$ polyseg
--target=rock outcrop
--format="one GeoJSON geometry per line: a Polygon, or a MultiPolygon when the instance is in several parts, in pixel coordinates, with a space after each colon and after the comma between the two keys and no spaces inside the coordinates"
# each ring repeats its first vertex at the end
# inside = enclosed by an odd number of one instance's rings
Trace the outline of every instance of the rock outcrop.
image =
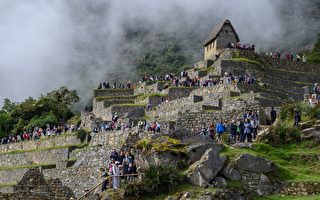
{"type": "Polygon", "coordinates": [[[272,172],[276,170],[276,167],[273,162],[264,158],[256,156],[249,154],[242,154],[240,157],[235,160],[236,166],[239,169],[245,171],[259,173],[267,173],[272,172]]]}
{"type": "MultiPolygon", "coordinates": [[[[221,157],[218,154],[221,149],[222,148],[219,147],[215,148],[211,148],[207,150],[206,151],[203,155],[200,160],[191,165],[187,171],[187,177],[191,184],[198,186],[205,186],[209,184],[216,176],[218,173],[222,168],[227,159],[225,156],[221,157]]],[[[217,144],[215,144],[219,146],[221,145],[217,144]]]]}
{"type": "Polygon", "coordinates": [[[315,128],[308,128],[301,131],[301,140],[309,141],[313,141],[319,143],[320,143],[320,131],[319,131],[315,128]]]}

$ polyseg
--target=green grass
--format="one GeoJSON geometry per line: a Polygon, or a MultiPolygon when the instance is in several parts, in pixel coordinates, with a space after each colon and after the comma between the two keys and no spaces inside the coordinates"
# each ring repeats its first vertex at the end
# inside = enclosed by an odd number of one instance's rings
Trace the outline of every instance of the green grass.
{"type": "Polygon", "coordinates": [[[38,167],[47,168],[54,168],[57,166],[54,164],[31,164],[33,165],[29,165],[13,166],[2,166],[0,167],[0,171],[5,170],[9,170],[24,169],[34,168],[38,167]]]}
{"type": "Polygon", "coordinates": [[[261,63],[257,61],[246,58],[242,58],[241,57],[237,58],[233,58],[229,60],[240,62],[245,62],[255,65],[261,65],[261,63]]]}
{"type": "Polygon", "coordinates": [[[166,199],[166,197],[170,196],[174,197],[178,197],[182,194],[188,191],[188,193],[189,191],[191,196],[188,198],[192,199],[196,198],[202,194],[204,194],[208,192],[213,193],[218,189],[214,188],[205,188],[201,187],[193,186],[189,184],[182,184],[176,187],[178,188],[174,191],[166,194],[163,194],[155,196],[148,196],[143,198],[143,199],[148,200],[162,200],[166,199]]]}
{"type": "Polygon", "coordinates": [[[56,149],[63,149],[71,147],[82,148],[86,147],[87,146],[89,145],[86,143],[82,143],[84,144],[76,144],[60,146],[55,146],[40,148],[35,149],[21,150],[17,150],[5,152],[1,152],[0,155],[9,154],[16,154],[32,152],[39,151],[44,151],[56,149]]]}
{"type": "Polygon", "coordinates": [[[254,197],[253,200],[318,200],[320,199],[320,195],[318,194],[319,195],[314,195],[298,196],[289,196],[275,195],[259,197],[254,197]]]}
{"type": "Polygon", "coordinates": [[[16,183],[18,182],[12,182],[8,183],[0,183],[0,188],[5,187],[12,187],[18,184],[16,183]]]}
{"type": "Polygon", "coordinates": [[[233,160],[242,154],[247,153],[264,157],[276,163],[279,167],[276,176],[281,179],[285,181],[292,182],[320,182],[320,163],[318,159],[311,159],[307,156],[315,156],[319,155],[320,149],[319,145],[314,146],[310,143],[306,142],[305,143],[288,145],[283,145],[276,148],[266,144],[258,143],[254,144],[252,149],[236,148],[229,146],[222,151],[221,154],[226,155],[233,160]]]}

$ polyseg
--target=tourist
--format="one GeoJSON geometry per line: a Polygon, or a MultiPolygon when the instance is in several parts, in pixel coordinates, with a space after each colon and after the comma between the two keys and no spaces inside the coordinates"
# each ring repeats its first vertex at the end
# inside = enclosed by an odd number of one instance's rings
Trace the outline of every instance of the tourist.
{"type": "Polygon", "coordinates": [[[211,123],[209,127],[209,135],[214,141],[215,139],[215,134],[214,127],[214,123],[211,123]]]}
{"type": "Polygon", "coordinates": [[[277,112],[275,110],[273,106],[270,113],[271,124],[273,124],[276,120],[277,116],[277,112]]]}
{"type": "Polygon", "coordinates": [[[231,143],[235,143],[237,139],[237,128],[238,128],[235,122],[235,120],[232,120],[231,124],[230,125],[230,137],[231,135],[230,140],[231,143]]]}
{"type": "Polygon", "coordinates": [[[120,165],[119,161],[115,161],[115,162],[112,166],[112,171],[113,175],[112,184],[114,189],[118,189],[119,188],[120,180],[120,172],[119,163],[120,165]]]}
{"type": "MultiPolygon", "coordinates": [[[[250,121],[250,118],[246,118],[248,119],[245,119],[244,128],[245,126],[244,133],[247,140],[247,142],[252,142],[252,129],[250,121]]],[[[245,143],[245,140],[244,141],[245,143]]]]}
{"type": "Polygon", "coordinates": [[[102,180],[101,192],[105,191],[107,187],[107,180],[108,174],[104,168],[100,168],[100,172],[101,174],[100,176],[102,180]]]}
{"type": "Polygon", "coordinates": [[[301,120],[301,116],[298,110],[296,109],[295,108],[294,117],[294,126],[298,126],[298,125],[301,120]]]}
{"type": "Polygon", "coordinates": [[[241,119],[239,121],[238,128],[239,126],[240,138],[240,142],[244,142],[245,140],[245,136],[244,129],[245,131],[244,121],[245,120],[241,119]]]}
{"type": "Polygon", "coordinates": [[[258,125],[256,120],[252,117],[250,120],[250,123],[252,135],[254,140],[256,139],[257,133],[257,129],[258,125]]]}
{"type": "Polygon", "coordinates": [[[225,127],[221,119],[216,125],[216,130],[218,137],[218,143],[222,143],[222,136],[225,130],[225,127]]]}

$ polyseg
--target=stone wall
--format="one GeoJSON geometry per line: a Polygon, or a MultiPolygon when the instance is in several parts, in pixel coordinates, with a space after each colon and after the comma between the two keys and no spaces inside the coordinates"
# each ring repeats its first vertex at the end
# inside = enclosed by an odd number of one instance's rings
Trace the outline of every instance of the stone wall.
{"type": "Polygon", "coordinates": [[[145,92],[146,94],[151,93],[156,93],[162,91],[164,86],[168,84],[170,85],[173,83],[169,81],[159,81],[151,85],[145,86],[146,90],[145,88],[145,92]]]}
{"type": "Polygon", "coordinates": [[[170,100],[173,100],[185,97],[188,97],[190,94],[195,88],[191,87],[170,87],[170,88],[166,90],[166,92],[168,95],[170,100]]]}
{"type": "Polygon", "coordinates": [[[280,194],[287,195],[310,195],[319,194],[320,192],[320,183],[318,182],[292,182],[294,183],[289,183],[284,185],[283,189],[281,190],[280,194]]]}
{"type": "Polygon", "coordinates": [[[65,161],[70,158],[69,157],[69,149],[67,148],[62,148],[64,149],[59,149],[45,150],[39,151],[27,152],[16,154],[0,154],[0,165],[1,167],[8,166],[18,166],[36,164],[52,164],[59,163],[65,161]]]}
{"type": "Polygon", "coordinates": [[[263,56],[271,65],[271,66],[275,68],[279,68],[284,70],[300,72],[304,73],[307,72],[316,74],[320,74],[320,64],[312,63],[307,63],[301,62],[291,61],[284,59],[280,59],[280,60],[268,57],[263,56]]]}
{"type": "Polygon", "coordinates": [[[23,168],[21,169],[4,170],[0,170],[0,183],[12,183],[19,182],[23,176],[28,170],[27,168],[23,168]]]}
{"type": "Polygon", "coordinates": [[[63,134],[59,136],[45,137],[37,141],[26,141],[18,143],[12,143],[8,144],[0,145],[0,153],[9,152],[7,151],[25,150],[29,150],[34,149],[51,147],[56,146],[60,146],[73,145],[81,143],[79,139],[78,141],[76,134],[63,134]]]}
{"type": "Polygon", "coordinates": [[[98,90],[94,90],[94,97],[111,96],[127,96],[134,95],[134,90],[132,89],[96,89],[98,90]]]}
{"type": "Polygon", "coordinates": [[[89,131],[93,130],[94,127],[97,127],[97,123],[94,115],[92,112],[82,111],[81,114],[81,128],[91,130],[89,131]]]}
{"type": "Polygon", "coordinates": [[[256,102],[251,98],[245,100],[241,99],[237,100],[231,99],[224,99],[222,102],[222,110],[212,111],[198,111],[179,113],[177,118],[176,127],[179,128],[185,128],[191,130],[197,130],[207,126],[211,123],[216,123],[220,119],[226,120],[228,122],[233,119],[241,118],[247,109],[254,109],[258,110],[258,106],[256,102]]]}
{"type": "Polygon", "coordinates": [[[13,190],[9,193],[0,193],[0,199],[13,200],[68,200],[74,196],[74,195],[71,189],[63,185],[59,179],[52,179],[46,180],[40,170],[36,168],[30,169],[25,172],[19,181],[17,185],[13,187],[13,190]]]}
{"type": "Polygon", "coordinates": [[[93,187],[98,184],[100,180],[99,177],[99,172],[94,169],[86,167],[78,167],[74,168],[56,169],[51,169],[43,170],[42,172],[46,180],[51,179],[60,179],[63,185],[68,187],[72,189],[72,191],[76,197],[83,195],[85,190],[93,187]]]}
{"type": "Polygon", "coordinates": [[[111,107],[111,112],[110,114],[117,112],[119,116],[120,117],[124,117],[125,114],[132,111],[136,109],[144,109],[147,107],[145,106],[137,105],[131,104],[133,105],[115,105],[111,107]]]}
{"type": "Polygon", "coordinates": [[[117,131],[105,131],[97,133],[91,133],[92,137],[89,146],[114,146],[117,144],[124,144],[124,142],[128,136],[128,131],[126,130],[124,131],[121,130],[117,131]]]}

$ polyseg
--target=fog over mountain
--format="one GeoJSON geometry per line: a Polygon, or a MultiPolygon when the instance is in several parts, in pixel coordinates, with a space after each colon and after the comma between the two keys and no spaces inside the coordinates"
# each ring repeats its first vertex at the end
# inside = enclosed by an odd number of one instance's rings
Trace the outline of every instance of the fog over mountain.
{"type": "Polygon", "coordinates": [[[299,50],[312,47],[320,31],[319,14],[320,2],[315,0],[283,0],[279,1],[263,0],[224,0],[124,0],[120,1],[114,0],[83,0],[65,1],[61,0],[51,1],[32,0],[28,1],[16,0],[1,0],[0,5],[0,99],[9,98],[15,101],[21,101],[30,96],[36,97],[41,94],[64,85],[71,89],[77,89],[84,102],[90,97],[92,89],[102,80],[124,80],[135,75],[134,59],[145,47],[141,44],[159,42],[158,34],[168,35],[182,42],[185,53],[192,56],[192,62],[201,59],[202,42],[214,25],[224,19],[230,19],[243,42],[256,44],[258,50],[299,50]]]}

